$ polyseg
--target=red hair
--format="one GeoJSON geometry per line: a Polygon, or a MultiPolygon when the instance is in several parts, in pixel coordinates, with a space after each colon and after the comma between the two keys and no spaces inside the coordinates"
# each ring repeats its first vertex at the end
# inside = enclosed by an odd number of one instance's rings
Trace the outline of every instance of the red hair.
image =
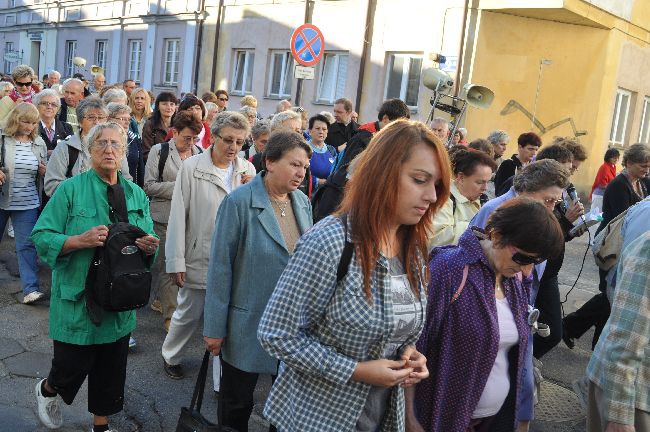
{"type": "Polygon", "coordinates": [[[403,164],[408,161],[415,146],[422,143],[433,149],[437,161],[440,178],[435,187],[437,196],[436,202],[430,205],[418,223],[414,225],[402,225],[399,230],[404,242],[402,246],[406,273],[414,293],[419,296],[419,283],[426,284],[427,272],[426,265],[421,269],[412,264],[420,257],[427,257],[427,234],[431,229],[433,216],[448,199],[450,193],[451,169],[447,153],[442,143],[425,124],[416,121],[398,120],[381,129],[373,138],[364,152],[359,156],[352,176],[346,186],[344,198],[336,214],[349,214],[353,240],[364,278],[364,291],[368,300],[372,297],[370,283],[372,273],[379,255],[379,245],[388,240],[390,226],[396,218],[400,179],[403,164]]]}

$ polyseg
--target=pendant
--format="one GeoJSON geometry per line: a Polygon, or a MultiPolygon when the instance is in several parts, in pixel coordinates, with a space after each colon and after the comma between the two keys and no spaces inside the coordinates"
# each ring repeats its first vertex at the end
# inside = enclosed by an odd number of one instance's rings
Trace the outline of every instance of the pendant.
{"type": "Polygon", "coordinates": [[[281,210],[281,217],[285,217],[286,215],[285,211],[283,210],[281,210]]]}

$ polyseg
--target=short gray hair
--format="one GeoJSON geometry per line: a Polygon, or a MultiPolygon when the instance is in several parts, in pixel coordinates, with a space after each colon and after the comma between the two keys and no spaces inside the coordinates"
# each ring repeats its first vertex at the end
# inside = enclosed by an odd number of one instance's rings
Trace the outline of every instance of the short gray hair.
{"type": "Polygon", "coordinates": [[[105,115],[108,115],[108,112],[104,103],[100,98],[91,96],[80,101],[76,108],[76,112],[79,123],[85,118],[86,114],[89,110],[96,109],[103,111],[105,115]]]}
{"type": "Polygon", "coordinates": [[[256,123],[251,129],[251,134],[254,140],[255,140],[262,135],[266,134],[270,134],[271,131],[270,122],[269,120],[261,120],[256,123]]]}
{"type": "Polygon", "coordinates": [[[0,81],[0,90],[5,90],[5,88],[14,88],[14,86],[11,82],[7,81],[0,81]]]}
{"type": "Polygon", "coordinates": [[[52,75],[56,75],[60,78],[61,77],[61,73],[56,70],[50,70],[52,71],[48,72],[48,77],[51,77],[52,75]]]}
{"type": "Polygon", "coordinates": [[[442,124],[446,125],[449,130],[449,121],[441,117],[437,117],[433,119],[431,123],[432,125],[437,124],[442,124]]]}
{"type": "Polygon", "coordinates": [[[15,80],[19,78],[22,78],[27,77],[31,78],[35,75],[34,70],[28,65],[22,64],[17,66],[13,69],[11,74],[13,79],[15,80]]]}
{"type": "Polygon", "coordinates": [[[41,100],[45,97],[53,97],[55,101],[58,110],[61,105],[60,96],[58,92],[52,89],[45,89],[40,92],[34,95],[33,100],[33,104],[37,106],[40,104],[41,100]]]}
{"type": "Polygon", "coordinates": [[[130,107],[127,105],[119,103],[113,102],[106,104],[106,108],[108,112],[109,117],[113,117],[119,113],[122,112],[126,112],[130,115],[132,111],[130,107]]]}
{"type": "Polygon", "coordinates": [[[276,113],[280,113],[283,108],[284,110],[284,106],[287,104],[290,106],[286,108],[289,109],[291,105],[291,103],[289,100],[285,99],[283,99],[278,102],[276,106],[276,113]]]}
{"type": "Polygon", "coordinates": [[[513,184],[514,188],[517,193],[534,193],[554,186],[563,189],[569,185],[570,171],[557,161],[550,159],[545,159],[531,163],[525,167],[514,177],[513,184]]]}
{"type": "Polygon", "coordinates": [[[212,102],[204,102],[205,106],[206,112],[209,112],[213,110],[218,109],[218,105],[216,103],[212,102]]]}
{"type": "Polygon", "coordinates": [[[271,120],[271,130],[274,131],[282,127],[283,123],[288,120],[296,119],[302,121],[300,114],[291,110],[287,110],[282,112],[275,114],[271,120]]]}
{"type": "Polygon", "coordinates": [[[211,125],[210,131],[212,136],[220,135],[222,130],[227,127],[231,127],[238,130],[245,130],[247,136],[250,132],[250,125],[247,119],[241,114],[237,112],[227,111],[223,111],[216,116],[211,125]]]}
{"type": "Polygon", "coordinates": [[[108,104],[117,100],[123,100],[128,102],[128,98],[126,93],[124,90],[116,88],[110,88],[103,95],[102,99],[105,104],[108,104]]]}
{"type": "Polygon", "coordinates": [[[255,108],[248,106],[242,106],[239,110],[240,113],[244,115],[248,115],[251,114],[255,115],[257,114],[257,110],[255,108]]]}
{"type": "Polygon", "coordinates": [[[127,143],[127,136],[125,130],[121,126],[116,123],[112,122],[105,123],[101,123],[94,126],[90,131],[86,137],[89,152],[92,148],[94,143],[101,135],[104,130],[109,129],[115,130],[119,133],[123,147],[122,149],[123,153],[126,149],[127,143]]]}
{"type": "Polygon", "coordinates": [[[318,114],[321,115],[327,118],[329,125],[333,124],[336,120],[332,113],[328,111],[323,111],[318,114]]]}
{"type": "Polygon", "coordinates": [[[498,144],[502,142],[508,143],[510,141],[510,137],[508,133],[502,130],[495,130],[488,135],[487,139],[490,143],[494,145],[498,144]]]}
{"type": "Polygon", "coordinates": [[[62,85],[61,89],[64,90],[71,85],[74,84],[78,85],[81,89],[82,92],[84,88],[85,87],[83,82],[79,79],[75,78],[69,78],[64,81],[62,85]]]}
{"type": "Polygon", "coordinates": [[[650,149],[649,145],[637,143],[632,145],[625,149],[623,154],[622,165],[626,167],[628,163],[638,163],[642,164],[650,162],[650,149]]]}

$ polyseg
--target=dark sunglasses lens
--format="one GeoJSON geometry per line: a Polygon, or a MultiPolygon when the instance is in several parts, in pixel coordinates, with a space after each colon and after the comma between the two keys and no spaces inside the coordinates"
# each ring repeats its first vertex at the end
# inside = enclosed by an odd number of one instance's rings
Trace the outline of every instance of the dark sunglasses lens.
{"type": "Polygon", "coordinates": [[[16,85],[19,86],[23,87],[27,87],[32,85],[32,82],[16,82],[16,85]]]}
{"type": "Polygon", "coordinates": [[[532,264],[538,264],[540,263],[544,260],[539,258],[529,256],[521,253],[517,252],[512,256],[512,260],[516,263],[524,266],[532,264]]]}

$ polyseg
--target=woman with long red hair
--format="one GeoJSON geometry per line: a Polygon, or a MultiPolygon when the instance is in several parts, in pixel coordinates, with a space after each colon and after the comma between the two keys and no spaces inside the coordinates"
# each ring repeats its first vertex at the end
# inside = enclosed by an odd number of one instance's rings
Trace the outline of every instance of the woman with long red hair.
{"type": "Polygon", "coordinates": [[[404,387],[412,386],[428,376],[425,358],[414,346],[425,322],[427,269],[426,265],[427,235],[434,214],[449,196],[451,173],[444,146],[423,123],[402,120],[390,124],[377,133],[357,161],[338,212],[324,219],[302,237],[267,306],[258,330],[258,338],[269,354],[281,360],[280,370],[265,407],[265,414],[278,430],[323,431],[404,431],[404,387]]]}

